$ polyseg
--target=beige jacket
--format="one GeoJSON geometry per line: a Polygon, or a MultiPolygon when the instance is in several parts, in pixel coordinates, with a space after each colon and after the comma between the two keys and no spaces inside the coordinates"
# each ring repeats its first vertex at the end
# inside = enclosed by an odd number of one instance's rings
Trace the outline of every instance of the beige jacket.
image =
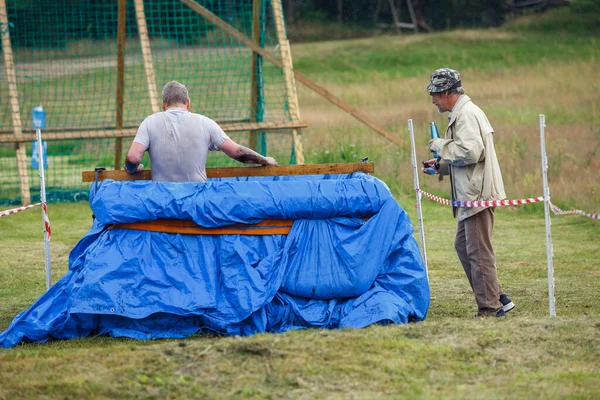
{"type": "MultiPolygon", "coordinates": [[[[432,149],[436,151],[441,158],[440,167],[441,174],[450,176],[452,200],[465,201],[477,201],[502,200],[506,198],[500,169],[493,142],[493,129],[483,111],[471,101],[467,95],[462,95],[453,108],[446,134],[444,139],[438,139],[432,143],[432,149]]],[[[459,208],[453,207],[453,213],[459,222],[483,210],[485,208],[459,208]]]]}

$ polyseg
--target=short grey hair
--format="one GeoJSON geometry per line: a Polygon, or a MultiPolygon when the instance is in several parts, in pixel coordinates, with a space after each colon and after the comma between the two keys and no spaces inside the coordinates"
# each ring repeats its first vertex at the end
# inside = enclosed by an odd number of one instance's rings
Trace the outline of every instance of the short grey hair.
{"type": "Polygon", "coordinates": [[[189,100],[189,94],[187,88],[182,84],[176,81],[171,81],[165,85],[162,91],[162,100],[166,106],[171,106],[177,104],[187,104],[189,100]]]}
{"type": "Polygon", "coordinates": [[[464,94],[465,94],[465,92],[462,86],[456,86],[458,87],[454,87],[448,90],[449,92],[449,93],[464,94]]]}

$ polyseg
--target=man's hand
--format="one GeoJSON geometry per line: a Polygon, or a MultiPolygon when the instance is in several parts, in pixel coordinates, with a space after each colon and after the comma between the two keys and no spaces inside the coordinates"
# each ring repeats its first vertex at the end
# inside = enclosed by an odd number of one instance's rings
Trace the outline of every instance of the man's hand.
{"type": "Polygon", "coordinates": [[[261,165],[266,166],[274,166],[278,165],[277,161],[274,158],[270,157],[264,157],[265,161],[266,162],[261,165]]]}
{"type": "Polygon", "coordinates": [[[130,174],[136,174],[142,171],[144,166],[141,164],[142,158],[147,149],[145,146],[137,142],[133,142],[127,155],[124,168],[130,174]]]}
{"type": "Polygon", "coordinates": [[[127,161],[125,165],[125,169],[130,175],[136,174],[142,171],[143,171],[144,165],[140,163],[137,166],[128,162],[127,161]]]}
{"type": "Polygon", "coordinates": [[[432,160],[422,161],[423,166],[422,171],[422,172],[426,174],[431,175],[439,174],[439,164],[437,160],[435,159],[430,159],[432,160]]]}
{"type": "Polygon", "coordinates": [[[429,141],[429,147],[430,151],[434,153],[438,153],[441,151],[441,147],[443,142],[443,140],[439,138],[434,138],[429,141]]]}

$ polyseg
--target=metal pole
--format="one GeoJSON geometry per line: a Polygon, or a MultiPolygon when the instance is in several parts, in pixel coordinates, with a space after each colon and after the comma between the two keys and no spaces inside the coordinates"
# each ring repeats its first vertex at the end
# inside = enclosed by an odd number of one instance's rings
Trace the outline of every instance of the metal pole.
{"type": "Polygon", "coordinates": [[[414,173],[414,187],[416,194],[417,214],[418,212],[419,227],[422,255],[424,263],[426,270],[427,280],[428,278],[428,268],[426,252],[425,236],[424,231],[421,201],[422,193],[418,190],[419,188],[418,169],[415,144],[412,119],[408,119],[408,127],[410,134],[411,143],[412,151],[412,162],[414,173]]]}
{"type": "Polygon", "coordinates": [[[554,279],[553,256],[553,247],[551,237],[550,201],[550,193],[547,175],[548,165],[548,161],[546,153],[545,140],[545,115],[541,114],[539,116],[540,137],[543,184],[545,219],[546,235],[547,258],[549,309],[550,317],[556,317],[555,305],[554,288],[555,284],[554,279]]]}
{"type": "Polygon", "coordinates": [[[45,264],[46,274],[46,285],[48,291],[52,285],[52,279],[50,259],[50,241],[49,220],[47,214],[44,169],[44,154],[41,137],[41,129],[36,129],[36,134],[39,157],[39,166],[40,188],[40,200],[42,204],[42,216],[44,235],[45,264]]]}

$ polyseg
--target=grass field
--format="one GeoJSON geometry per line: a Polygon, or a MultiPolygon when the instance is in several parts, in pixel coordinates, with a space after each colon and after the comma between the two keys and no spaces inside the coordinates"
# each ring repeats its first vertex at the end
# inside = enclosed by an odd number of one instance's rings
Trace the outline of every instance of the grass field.
{"type": "MultiPolygon", "coordinates": [[[[510,22],[498,29],[462,30],[424,35],[389,36],[356,40],[305,44],[293,48],[295,68],[320,83],[404,140],[406,144],[400,149],[300,85],[299,91],[302,116],[310,124],[303,137],[308,160],[312,162],[323,159],[348,161],[349,155],[368,156],[377,163],[377,173],[399,193],[407,193],[413,188],[407,120],[412,119],[415,127],[418,159],[427,159],[428,124],[435,120],[443,132],[447,124],[446,116],[438,113],[424,89],[432,71],[442,66],[454,68],[460,72],[466,92],[486,113],[496,131],[495,140],[509,199],[541,195],[541,169],[539,135],[539,114],[546,114],[546,137],[549,166],[549,182],[554,203],[561,206],[583,208],[593,212],[600,209],[600,176],[594,172],[600,167],[600,119],[599,84],[600,32],[597,13],[575,14],[573,10],[562,9],[539,16],[531,16],[510,22]]],[[[421,179],[422,189],[446,196],[447,188],[434,180],[421,179]]]]}
{"type": "MultiPolygon", "coordinates": [[[[598,242],[599,222],[580,216],[552,216],[552,232],[556,286],[556,319],[548,316],[545,233],[543,208],[540,204],[498,209],[494,238],[500,282],[518,306],[503,320],[470,320],[476,310],[472,294],[452,246],[455,224],[447,207],[423,200],[432,301],[425,322],[400,326],[375,326],[359,330],[308,330],[245,338],[197,336],[184,340],[140,342],[99,337],[44,344],[30,344],[0,351],[0,399],[27,398],[148,398],[308,398],[354,399],[373,398],[571,398],[600,399],[600,252],[598,242]]],[[[599,71],[598,27],[583,29],[585,18],[572,21],[573,32],[546,30],[548,14],[510,23],[502,29],[452,32],[297,45],[292,48],[296,68],[355,105],[406,140],[404,148],[395,147],[305,89],[299,88],[301,114],[310,124],[303,137],[308,162],[355,161],[366,155],[376,163],[376,174],[388,184],[417,227],[406,119],[415,120],[421,160],[427,157],[427,124],[432,121],[445,128],[445,116],[438,115],[424,90],[430,72],[443,64],[460,70],[467,92],[486,112],[497,132],[497,148],[510,198],[541,195],[537,114],[547,114],[552,199],[560,207],[576,206],[595,213],[600,211],[597,151],[600,147],[599,71]]],[[[16,314],[30,306],[45,290],[41,217],[38,208],[0,219],[0,331],[5,329],[16,314]]],[[[50,204],[52,228],[52,262],[55,281],[67,271],[69,251],[92,225],[88,203],[50,204]]],[[[447,184],[421,178],[423,189],[446,196],[447,184]]],[[[554,20],[566,20],[561,9],[554,20]]]]}
{"type": "MultiPolygon", "coordinates": [[[[425,322],[403,326],[377,326],[359,330],[325,331],[314,330],[241,338],[227,338],[199,336],[184,340],[139,342],[98,337],[39,345],[31,344],[0,352],[0,399],[25,398],[413,398],[597,398],[600,394],[600,276],[595,262],[600,256],[597,240],[598,223],[579,216],[553,217],[553,235],[557,318],[548,318],[548,307],[544,221],[538,205],[528,211],[507,207],[497,213],[495,241],[501,283],[517,305],[505,320],[469,320],[476,311],[467,281],[452,248],[452,238],[455,225],[446,207],[424,202],[424,210],[432,299],[428,317],[425,322]]],[[[43,250],[39,210],[33,209],[0,220],[1,243],[5,250],[0,255],[0,329],[5,329],[16,314],[30,306],[44,291],[43,250]]],[[[55,281],[66,272],[68,252],[91,226],[91,211],[86,203],[51,205],[49,209],[53,229],[52,262],[55,281]]],[[[399,200],[413,221],[417,221],[413,199],[406,197],[399,200]]]]}
{"type": "MultiPolygon", "coordinates": [[[[562,208],[574,207],[593,212],[600,210],[600,175],[595,172],[600,166],[600,114],[599,90],[600,31],[596,14],[571,7],[512,21],[498,29],[464,30],[417,35],[380,36],[356,40],[308,43],[291,46],[295,69],[322,85],[404,140],[404,146],[398,147],[304,87],[298,86],[301,118],[310,126],[302,132],[307,163],[356,161],[365,156],[376,162],[377,175],[386,180],[395,192],[407,194],[413,190],[407,120],[414,120],[418,159],[427,159],[428,123],[435,120],[442,131],[446,126],[445,116],[437,113],[424,90],[431,72],[441,66],[453,67],[461,72],[466,92],[487,114],[496,132],[496,144],[509,198],[520,198],[541,195],[541,166],[539,146],[539,114],[546,114],[547,151],[549,159],[549,180],[553,201],[562,208]]],[[[191,84],[193,109],[219,118],[248,101],[248,67],[234,74],[223,69],[225,63],[249,66],[249,52],[237,54],[235,46],[224,53],[190,49],[189,54],[173,53],[162,43],[163,49],[156,55],[157,85],[175,77],[191,84]],[[182,65],[171,64],[171,54],[176,54],[182,65]],[[215,79],[224,80],[218,89],[209,83],[215,79]],[[202,68],[191,67],[195,58],[202,68]],[[226,63],[218,57],[227,57],[226,63]]],[[[100,75],[103,57],[95,63],[91,57],[86,57],[63,70],[55,67],[43,69],[49,75],[39,82],[29,82],[22,90],[41,84],[39,91],[22,93],[25,110],[42,101],[51,111],[52,101],[42,96],[62,95],[65,107],[77,115],[64,114],[53,124],[111,124],[114,116],[113,86],[116,68],[113,64],[100,75]]],[[[107,162],[113,158],[114,147],[106,140],[91,150],[82,144],[70,150],[88,162],[51,164],[49,185],[58,186],[100,159],[107,162]]],[[[127,59],[126,124],[137,124],[149,111],[147,103],[142,69],[138,59],[127,59]]],[[[12,145],[0,145],[0,183],[5,191],[9,179],[13,194],[19,194],[12,145]]],[[[288,164],[290,146],[270,142],[269,153],[288,164]]],[[[441,195],[447,194],[446,187],[433,180],[423,180],[423,189],[441,195]]],[[[277,99],[276,91],[282,88],[269,80],[267,84],[268,99],[277,99]]],[[[280,76],[266,63],[266,76],[273,80],[280,76]]],[[[275,103],[266,109],[275,112],[282,103],[275,103]]],[[[10,119],[8,113],[0,121],[8,125],[10,119]]],[[[31,180],[35,181],[36,171],[31,171],[31,180]]]]}

